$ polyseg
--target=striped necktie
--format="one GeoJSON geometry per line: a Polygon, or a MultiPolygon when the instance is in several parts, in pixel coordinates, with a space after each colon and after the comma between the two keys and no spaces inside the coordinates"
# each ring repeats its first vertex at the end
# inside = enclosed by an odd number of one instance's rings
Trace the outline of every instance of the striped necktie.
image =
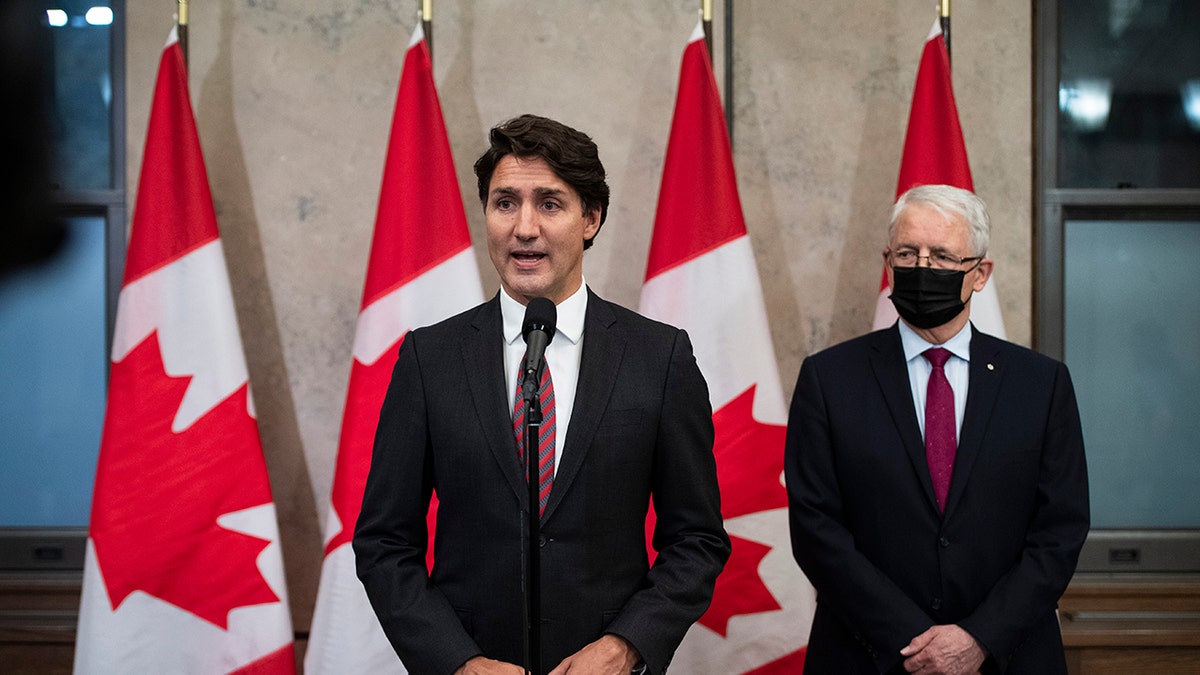
{"type": "MultiPolygon", "coordinates": [[[[548,364],[543,358],[541,369],[541,376],[538,392],[543,417],[538,440],[539,486],[539,514],[544,513],[552,487],[554,471],[555,433],[556,423],[553,385],[548,364]]],[[[522,467],[526,467],[524,454],[525,446],[525,421],[527,405],[522,394],[524,372],[518,374],[513,415],[513,426],[518,454],[522,467]]]]}

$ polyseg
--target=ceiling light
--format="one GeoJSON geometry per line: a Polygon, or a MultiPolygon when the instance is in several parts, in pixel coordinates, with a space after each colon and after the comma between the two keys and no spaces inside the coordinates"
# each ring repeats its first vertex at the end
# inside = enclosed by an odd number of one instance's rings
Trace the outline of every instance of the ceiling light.
{"type": "Polygon", "coordinates": [[[102,6],[95,6],[88,9],[85,15],[85,19],[89,25],[98,26],[106,26],[111,24],[113,20],[113,13],[111,8],[102,6]]]}

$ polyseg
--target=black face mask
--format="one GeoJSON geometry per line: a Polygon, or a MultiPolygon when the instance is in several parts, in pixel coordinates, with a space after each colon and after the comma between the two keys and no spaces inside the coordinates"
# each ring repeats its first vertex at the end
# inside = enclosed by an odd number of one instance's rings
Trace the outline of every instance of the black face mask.
{"type": "Polygon", "coordinates": [[[915,328],[930,329],[947,323],[959,314],[966,306],[960,295],[966,272],[961,270],[946,270],[927,267],[893,267],[893,285],[890,297],[899,315],[915,328]]]}

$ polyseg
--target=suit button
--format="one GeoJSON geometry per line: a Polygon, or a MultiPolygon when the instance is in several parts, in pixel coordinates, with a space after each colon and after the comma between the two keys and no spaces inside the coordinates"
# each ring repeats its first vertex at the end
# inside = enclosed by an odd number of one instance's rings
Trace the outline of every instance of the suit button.
{"type": "Polygon", "coordinates": [[[947,538],[943,537],[939,539],[939,544],[942,548],[946,548],[950,546],[950,542],[947,538]]]}
{"type": "Polygon", "coordinates": [[[540,535],[539,538],[539,548],[544,548],[547,543],[547,539],[544,535],[540,535]]]}
{"type": "Polygon", "coordinates": [[[931,605],[932,609],[936,611],[940,609],[942,604],[940,598],[933,598],[931,605]]]}

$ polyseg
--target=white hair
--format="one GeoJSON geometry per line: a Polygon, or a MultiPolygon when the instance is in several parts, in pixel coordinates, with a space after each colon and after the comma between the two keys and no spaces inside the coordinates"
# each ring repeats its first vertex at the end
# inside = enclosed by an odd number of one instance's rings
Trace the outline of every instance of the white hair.
{"type": "Polygon", "coordinates": [[[896,224],[905,209],[913,205],[922,205],[927,206],[948,219],[952,217],[961,217],[968,225],[969,242],[972,256],[985,257],[987,253],[990,237],[990,222],[985,203],[973,192],[953,186],[952,185],[918,185],[908,190],[899,197],[892,208],[888,229],[889,242],[893,237],[896,224]]]}

